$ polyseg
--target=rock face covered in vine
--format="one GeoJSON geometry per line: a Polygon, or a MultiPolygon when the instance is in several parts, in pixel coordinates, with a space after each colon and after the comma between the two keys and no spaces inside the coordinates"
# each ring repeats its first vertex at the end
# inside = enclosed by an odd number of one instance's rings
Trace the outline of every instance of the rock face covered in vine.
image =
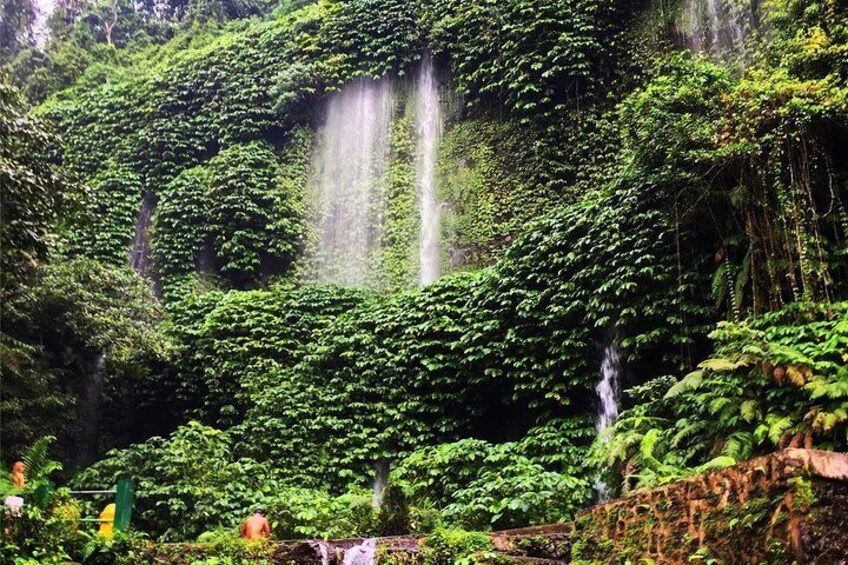
{"type": "MultiPolygon", "coordinates": [[[[139,480],[139,523],[155,534],[182,540],[231,523],[256,502],[280,516],[282,536],[375,535],[390,519],[370,507],[376,464],[405,498],[405,527],[424,531],[438,524],[484,529],[562,521],[594,500],[596,479],[610,495],[738,461],[784,446],[847,448],[848,163],[841,149],[848,138],[848,71],[844,7],[817,0],[775,0],[758,16],[769,33],[725,36],[727,30],[692,27],[690,39],[707,42],[682,49],[674,23],[627,2],[552,0],[337,0],[297,6],[229,27],[201,29],[160,49],[156,65],[90,66],[80,81],[32,110],[39,121],[22,120],[21,101],[3,94],[3,127],[24,129],[20,144],[3,153],[4,175],[14,181],[3,266],[21,275],[2,287],[16,326],[1,334],[21,402],[1,406],[18,421],[28,406],[52,416],[38,419],[71,452],[77,439],[56,432],[79,418],[82,376],[101,366],[104,428],[123,413],[129,423],[91,448],[98,461],[78,481],[99,485],[131,472],[139,480]],[[744,66],[716,54],[711,47],[745,45],[744,66]],[[69,179],[62,207],[50,208],[59,191],[57,170],[69,179]],[[46,153],[49,166],[30,160],[29,148],[46,153]],[[43,140],[40,127],[51,127],[63,141],[43,140]],[[160,415],[155,425],[142,424],[147,410],[160,415]],[[56,382],[62,395],[40,395],[56,382]],[[158,302],[144,277],[157,280],[158,302]]],[[[733,16],[726,5],[719,14],[692,1],[697,16],[733,16]]],[[[33,440],[26,428],[15,443],[33,440]]]]}

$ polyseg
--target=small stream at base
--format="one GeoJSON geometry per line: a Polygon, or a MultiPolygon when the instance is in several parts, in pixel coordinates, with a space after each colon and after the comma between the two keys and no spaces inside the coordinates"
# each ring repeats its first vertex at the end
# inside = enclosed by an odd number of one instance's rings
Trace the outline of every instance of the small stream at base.
{"type": "Polygon", "coordinates": [[[361,544],[353,546],[344,553],[343,565],[374,565],[375,561],[377,547],[375,538],[365,539],[361,544]]]}
{"type": "Polygon", "coordinates": [[[316,541],[312,543],[313,547],[317,548],[321,556],[321,561],[322,565],[330,565],[330,547],[328,543],[323,541],[316,541]]]}

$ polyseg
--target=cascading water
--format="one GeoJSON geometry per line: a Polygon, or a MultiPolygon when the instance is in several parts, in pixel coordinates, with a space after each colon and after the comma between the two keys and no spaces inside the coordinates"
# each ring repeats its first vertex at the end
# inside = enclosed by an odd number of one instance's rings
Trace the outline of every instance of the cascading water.
{"type": "MultiPolygon", "coordinates": [[[[614,341],[610,340],[604,347],[600,370],[601,374],[601,379],[596,387],[599,403],[596,424],[596,430],[599,435],[612,426],[618,418],[620,402],[622,374],[621,352],[618,346],[614,341]]],[[[595,482],[599,500],[603,502],[609,499],[608,487],[599,476],[595,482]]]]}
{"type": "Polygon", "coordinates": [[[438,145],[441,134],[441,118],[437,74],[431,57],[428,53],[422,61],[417,82],[417,98],[416,113],[418,136],[418,184],[420,208],[420,220],[421,226],[419,251],[420,273],[420,284],[426,285],[435,281],[440,276],[440,212],[436,194],[435,173],[438,145]]]}
{"type": "Polygon", "coordinates": [[[752,32],[758,27],[757,4],[755,0],[682,0],[681,20],[678,24],[678,29],[684,43],[692,50],[698,52],[706,52],[723,57],[730,55],[745,57],[746,43],[752,32]]]}
{"type": "Polygon", "coordinates": [[[376,554],[376,539],[365,539],[361,544],[355,545],[349,549],[344,554],[343,565],[374,565],[376,554]]]}
{"type": "Polygon", "coordinates": [[[372,505],[376,507],[382,505],[383,493],[388,483],[389,464],[388,461],[382,460],[375,463],[375,476],[372,485],[373,496],[372,499],[372,505]]]}
{"type": "Polygon", "coordinates": [[[369,268],[380,249],[382,234],[386,176],[388,168],[389,128],[393,104],[392,87],[388,80],[376,82],[363,80],[347,87],[328,100],[325,122],[313,156],[312,203],[317,240],[311,253],[312,270],[318,282],[360,286],[368,285],[369,268]]]}
{"type": "Polygon", "coordinates": [[[91,371],[82,383],[82,392],[79,399],[79,417],[80,427],[79,446],[76,453],[76,463],[81,468],[91,464],[97,455],[98,436],[103,389],[108,369],[108,356],[107,351],[103,350],[96,357],[91,371]]]}
{"type": "Polygon", "coordinates": [[[129,262],[131,267],[140,275],[144,276],[148,274],[149,261],[150,257],[150,244],[149,233],[152,221],[152,217],[155,207],[155,200],[153,194],[147,192],[143,195],[138,216],[136,221],[129,262]]]}

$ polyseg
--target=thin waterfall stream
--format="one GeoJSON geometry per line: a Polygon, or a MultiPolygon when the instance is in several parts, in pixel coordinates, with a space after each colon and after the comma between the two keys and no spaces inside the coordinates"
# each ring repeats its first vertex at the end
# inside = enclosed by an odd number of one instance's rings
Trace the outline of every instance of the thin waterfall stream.
{"type": "Polygon", "coordinates": [[[752,33],[759,27],[758,4],[755,0],[734,1],[730,0],[684,0],[681,11],[681,20],[677,28],[686,46],[693,51],[712,54],[724,58],[731,56],[740,57],[743,63],[746,57],[747,42],[752,33]]]}
{"type": "Polygon", "coordinates": [[[389,468],[389,464],[388,460],[380,460],[374,464],[375,474],[372,484],[372,490],[373,494],[372,499],[372,506],[377,507],[382,504],[383,494],[388,483],[389,468]]]}
{"type": "Polygon", "coordinates": [[[323,123],[318,133],[313,153],[310,186],[313,233],[309,247],[308,276],[314,282],[368,287],[380,284],[388,198],[387,189],[391,160],[393,120],[403,107],[403,98],[409,91],[416,149],[414,157],[415,181],[418,222],[418,284],[429,285],[441,275],[440,255],[441,221],[437,189],[436,168],[443,123],[440,101],[438,72],[432,57],[425,53],[408,88],[400,87],[396,90],[388,77],[378,81],[360,80],[328,98],[323,123]]]}
{"type": "Polygon", "coordinates": [[[422,61],[417,82],[418,180],[420,207],[420,220],[421,226],[419,251],[420,273],[420,284],[425,285],[432,283],[440,276],[440,207],[437,200],[435,174],[438,148],[442,128],[439,101],[438,81],[435,67],[431,57],[428,53],[422,61]]]}
{"type": "MultiPolygon", "coordinates": [[[[602,361],[600,368],[601,378],[596,387],[599,402],[596,423],[596,431],[600,435],[614,424],[618,417],[620,405],[622,373],[621,350],[614,340],[610,340],[604,345],[602,361]]],[[[609,487],[599,476],[595,483],[600,503],[609,500],[609,487]]]]}
{"type": "Polygon", "coordinates": [[[313,179],[311,185],[313,220],[317,233],[317,241],[311,256],[312,269],[317,282],[342,284],[349,286],[367,286],[369,269],[381,246],[384,205],[385,180],[388,170],[389,128],[393,103],[392,85],[385,79],[378,82],[363,80],[345,88],[328,99],[325,121],[313,156],[313,179]]]}
{"type": "Polygon", "coordinates": [[[101,420],[100,416],[103,397],[103,390],[108,371],[108,352],[104,349],[97,354],[90,372],[85,378],[82,384],[82,389],[79,399],[79,417],[80,427],[79,442],[77,450],[77,463],[81,468],[93,462],[97,454],[98,440],[98,433],[101,420]]]}

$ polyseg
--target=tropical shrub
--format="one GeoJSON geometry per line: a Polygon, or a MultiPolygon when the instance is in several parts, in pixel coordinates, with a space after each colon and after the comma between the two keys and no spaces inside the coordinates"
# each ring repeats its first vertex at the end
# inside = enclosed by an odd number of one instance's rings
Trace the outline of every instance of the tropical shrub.
{"type": "Polygon", "coordinates": [[[566,420],[530,430],[522,441],[497,444],[471,439],[417,450],[402,459],[391,475],[392,481],[404,489],[411,505],[438,508],[445,523],[470,529],[502,529],[536,523],[551,523],[565,519],[593,499],[594,493],[585,459],[587,452],[586,443],[593,433],[583,422],[566,420]]]}
{"type": "Polygon", "coordinates": [[[833,450],[844,450],[848,441],[848,360],[845,355],[848,333],[845,302],[826,305],[797,303],[782,310],[738,323],[723,323],[710,335],[716,342],[715,356],[703,361],[698,369],[669,387],[666,380],[654,387],[649,383],[635,389],[637,404],[623,413],[609,435],[598,441],[596,450],[604,464],[619,466],[627,484],[649,485],[668,481],[717,465],[726,465],[783,447],[814,447],[833,450]]]}

